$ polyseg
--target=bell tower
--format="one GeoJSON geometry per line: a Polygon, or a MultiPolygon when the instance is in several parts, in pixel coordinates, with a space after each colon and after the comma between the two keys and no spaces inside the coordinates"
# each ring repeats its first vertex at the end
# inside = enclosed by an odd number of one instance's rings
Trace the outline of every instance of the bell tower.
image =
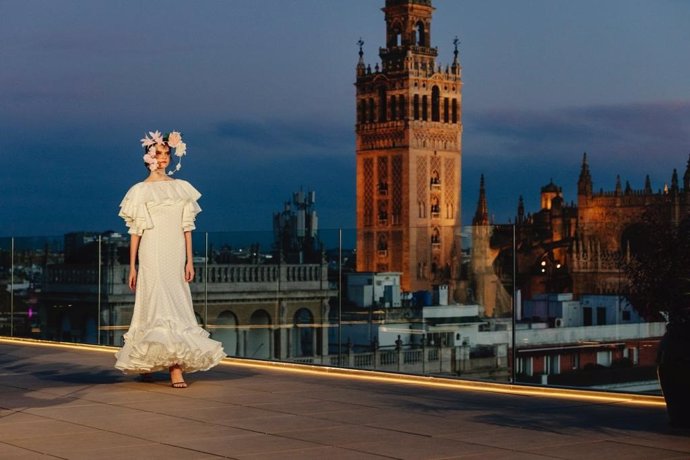
{"type": "Polygon", "coordinates": [[[461,136],[461,98],[462,82],[456,38],[453,63],[444,67],[436,63],[438,49],[431,46],[431,28],[433,8],[430,0],[386,0],[384,10],[386,26],[386,47],[379,49],[380,64],[376,63],[373,69],[364,63],[363,42],[359,42],[359,60],[356,71],[357,248],[357,271],[402,272],[402,289],[406,291],[430,290],[433,285],[450,284],[452,289],[459,278],[460,236],[461,136]]]}

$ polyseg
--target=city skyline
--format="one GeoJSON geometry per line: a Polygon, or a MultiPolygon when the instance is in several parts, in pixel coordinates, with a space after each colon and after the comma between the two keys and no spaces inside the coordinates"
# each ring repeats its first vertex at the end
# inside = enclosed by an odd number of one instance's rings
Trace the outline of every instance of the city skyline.
{"type": "MultiPolygon", "coordinates": [[[[138,140],[146,130],[182,130],[190,150],[179,177],[191,181],[203,194],[200,230],[270,230],[272,213],[299,187],[316,190],[321,228],[355,227],[354,81],[358,38],[364,39],[364,61],[374,67],[384,40],[383,2],[266,1],[256,3],[210,2],[192,6],[183,1],[112,4],[105,2],[0,2],[0,58],[5,63],[0,71],[0,157],[6,166],[0,174],[5,194],[0,202],[1,236],[58,234],[78,230],[125,230],[117,216],[117,205],[129,186],[145,177],[138,140]]],[[[655,191],[669,181],[674,167],[682,174],[690,152],[690,98],[686,80],[690,65],[684,58],[690,33],[683,24],[690,16],[690,5],[672,0],[654,3],[618,1],[566,4],[538,1],[523,5],[500,0],[481,4],[436,1],[431,44],[439,48],[439,65],[452,62],[452,39],[458,35],[463,76],[463,225],[469,225],[475,208],[481,172],[485,175],[490,212],[497,222],[505,222],[515,214],[518,194],[524,196],[528,212],[538,210],[539,188],[552,179],[563,188],[566,201],[576,201],[576,184],[583,152],[587,151],[595,189],[613,190],[616,174],[640,190],[648,173],[655,191]]]]}

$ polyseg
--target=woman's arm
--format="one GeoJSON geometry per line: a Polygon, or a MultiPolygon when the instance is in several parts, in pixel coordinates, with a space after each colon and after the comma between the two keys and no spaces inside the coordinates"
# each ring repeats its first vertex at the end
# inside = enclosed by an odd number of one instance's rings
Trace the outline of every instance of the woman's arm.
{"type": "Polygon", "coordinates": [[[129,283],[129,288],[134,292],[136,288],[137,273],[136,266],[136,262],[138,250],[139,245],[141,237],[140,235],[132,234],[130,242],[130,260],[129,283]]]}
{"type": "Polygon", "coordinates": [[[195,275],[193,261],[192,240],[192,236],[191,231],[185,231],[184,234],[185,240],[186,254],[185,277],[185,282],[191,282],[195,275]]]}

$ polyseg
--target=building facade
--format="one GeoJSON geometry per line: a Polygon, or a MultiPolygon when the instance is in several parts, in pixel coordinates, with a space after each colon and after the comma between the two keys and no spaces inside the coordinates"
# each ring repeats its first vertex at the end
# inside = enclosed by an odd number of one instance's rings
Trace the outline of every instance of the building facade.
{"type": "Polygon", "coordinates": [[[372,68],[364,63],[361,40],[356,82],[357,244],[357,270],[365,272],[400,272],[402,291],[430,290],[434,284],[449,284],[454,287],[459,276],[460,234],[461,139],[462,132],[461,111],[462,80],[456,41],[455,56],[452,64],[443,68],[436,63],[438,49],[431,46],[431,27],[433,8],[430,0],[386,0],[384,11],[386,26],[386,46],[379,51],[381,62],[372,68]]]}

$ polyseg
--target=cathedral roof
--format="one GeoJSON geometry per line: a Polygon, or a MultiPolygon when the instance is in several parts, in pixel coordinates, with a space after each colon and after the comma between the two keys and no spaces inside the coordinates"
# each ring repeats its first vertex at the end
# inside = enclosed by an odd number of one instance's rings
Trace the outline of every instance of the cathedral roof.
{"type": "Polygon", "coordinates": [[[561,192],[561,188],[554,184],[553,180],[551,180],[550,183],[542,187],[541,190],[542,193],[552,192],[557,193],[561,192]]]}

